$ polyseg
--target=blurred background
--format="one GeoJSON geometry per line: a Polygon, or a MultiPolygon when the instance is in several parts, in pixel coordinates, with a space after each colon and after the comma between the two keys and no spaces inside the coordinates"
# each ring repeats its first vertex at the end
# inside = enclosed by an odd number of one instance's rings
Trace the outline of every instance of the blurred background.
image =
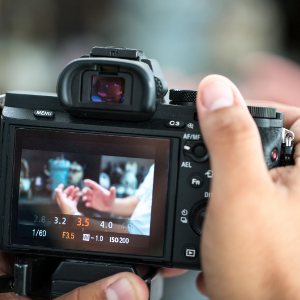
{"type": "MultiPolygon", "coordinates": [[[[298,64],[300,60],[300,2],[291,0],[224,0],[220,1],[204,0],[155,0],[149,1],[133,0],[111,1],[97,0],[42,0],[0,0],[0,94],[10,90],[17,90],[55,92],[57,78],[64,65],[83,54],[88,54],[93,46],[106,46],[111,45],[142,49],[148,57],[157,59],[161,65],[170,88],[183,88],[196,89],[200,80],[208,74],[217,73],[228,77],[236,83],[246,98],[269,100],[299,105],[300,89],[300,69],[298,64]]],[[[182,276],[166,280],[166,288],[165,299],[205,299],[197,294],[194,283],[197,272],[190,272],[182,276]]]]}
{"type": "MultiPolygon", "coordinates": [[[[57,78],[64,65],[83,54],[88,54],[94,45],[105,46],[109,45],[130,47],[144,50],[148,57],[157,59],[162,67],[170,88],[187,88],[196,89],[199,82],[204,76],[213,73],[225,75],[235,82],[248,98],[261,98],[279,101],[278,92],[272,94],[272,86],[278,87],[278,81],[282,81],[282,71],[278,71],[275,66],[282,68],[282,63],[286,67],[284,74],[290,72],[300,80],[300,73],[295,62],[300,62],[300,22],[298,16],[300,9],[300,2],[291,0],[224,0],[220,1],[198,0],[154,0],[150,1],[126,0],[121,1],[89,0],[84,1],[76,0],[26,0],[0,0],[0,94],[10,90],[18,90],[55,92],[57,78]],[[268,91],[262,91],[255,79],[264,80],[268,91]],[[263,53],[276,54],[294,61],[288,61],[272,56],[265,57],[263,53]]],[[[293,92],[294,102],[299,88],[288,88],[293,92]]],[[[285,84],[292,84],[287,79],[285,84]]]]}

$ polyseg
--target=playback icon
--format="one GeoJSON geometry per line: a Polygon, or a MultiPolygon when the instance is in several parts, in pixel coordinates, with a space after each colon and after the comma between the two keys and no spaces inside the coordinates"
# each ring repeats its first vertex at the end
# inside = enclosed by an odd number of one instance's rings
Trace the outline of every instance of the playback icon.
{"type": "Polygon", "coordinates": [[[197,252],[195,248],[193,247],[186,247],[185,250],[185,257],[191,259],[196,258],[197,254],[197,252]]]}

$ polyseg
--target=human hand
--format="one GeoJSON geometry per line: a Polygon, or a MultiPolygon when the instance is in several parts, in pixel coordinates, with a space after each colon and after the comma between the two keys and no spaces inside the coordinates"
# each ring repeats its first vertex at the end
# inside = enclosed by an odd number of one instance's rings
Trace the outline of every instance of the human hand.
{"type": "Polygon", "coordinates": [[[89,179],[84,179],[84,183],[89,186],[82,189],[82,191],[83,195],[82,200],[86,202],[85,205],[86,207],[90,207],[95,209],[99,211],[108,212],[110,212],[114,203],[114,201],[116,197],[116,192],[115,187],[112,187],[108,190],[104,188],[98,184],[94,181],[89,179]]]}
{"type": "MultiPolygon", "coordinates": [[[[138,276],[131,273],[123,272],[103,279],[76,289],[55,299],[60,300],[86,300],[84,299],[99,300],[148,300],[149,296],[149,291],[145,282],[138,276]]],[[[0,252],[0,275],[7,275],[12,274],[13,267],[14,255],[6,253],[0,252]]],[[[0,300],[29,300],[32,298],[26,297],[19,297],[14,295],[14,293],[6,293],[4,294],[0,294],[0,300]]],[[[38,299],[44,299],[43,297],[38,299]]]]}
{"type": "Polygon", "coordinates": [[[205,78],[199,85],[197,104],[198,113],[202,134],[210,156],[210,163],[214,173],[211,185],[212,196],[209,202],[204,223],[201,246],[201,254],[203,273],[198,277],[197,284],[199,290],[213,300],[224,299],[262,300],[275,299],[299,299],[300,290],[298,276],[300,269],[300,224],[299,220],[300,208],[300,187],[299,183],[300,171],[300,108],[287,109],[285,125],[290,125],[290,129],[295,133],[295,166],[281,167],[268,171],[264,159],[259,132],[255,123],[248,111],[242,96],[234,84],[222,76],[213,75],[205,78]]]}
{"type": "Polygon", "coordinates": [[[60,209],[63,214],[74,215],[72,214],[78,213],[77,205],[81,195],[77,193],[81,190],[77,187],[71,186],[67,187],[64,191],[64,186],[63,184],[59,184],[57,188],[55,189],[57,202],[60,209]]]}

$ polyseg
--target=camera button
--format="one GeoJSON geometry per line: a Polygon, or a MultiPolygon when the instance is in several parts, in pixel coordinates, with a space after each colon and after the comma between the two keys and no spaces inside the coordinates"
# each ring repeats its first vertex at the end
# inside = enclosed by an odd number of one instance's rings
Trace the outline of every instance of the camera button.
{"type": "Polygon", "coordinates": [[[189,184],[192,186],[190,187],[196,188],[200,188],[202,186],[203,180],[200,175],[196,174],[194,174],[190,176],[189,179],[189,184]]]}
{"type": "Polygon", "coordinates": [[[203,142],[201,141],[187,141],[184,146],[183,149],[184,154],[186,158],[186,159],[190,159],[196,162],[201,163],[207,161],[208,157],[208,153],[206,148],[203,142]]]}
{"type": "Polygon", "coordinates": [[[184,254],[187,259],[195,259],[197,256],[198,255],[196,247],[192,246],[185,246],[184,249],[184,254]]]}
{"type": "Polygon", "coordinates": [[[195,147],[193,153],[194,151],[195,156],[198,158],[203,158],[207,155],[207,151],[205,147],[203,145],[199,145],[195,147]]]}
{"type": "Polygon", "coordinates": [[[52,118],[54,117],[54,113],[53,111],[45,110],[35,110],[34,112],[34,116],[37,117],[48,118],[52,118]]]}
{"type": "Polygon", "coordinates": [[[202,233],[202,227],[205,217],[206,208],[207,204],[207,200],[206,199],[198,202],[192,207],[190,214],[190,224],[193,230],[197,235],[201,235],[202,233]]]}
{"type": "Polygon", "coordinates": [[[166,127],[175,128],[182,128],[186,125],[185,124],[183,121],[169,120],[171,121],[166,121],[165,124],[166,127]]]}
{"type": "Polygon", "coordinates": [[[274,162],[277,160],[278,156],[278,149],[276,148],[274,148],[271,153],[271,161],[274,162]]]}

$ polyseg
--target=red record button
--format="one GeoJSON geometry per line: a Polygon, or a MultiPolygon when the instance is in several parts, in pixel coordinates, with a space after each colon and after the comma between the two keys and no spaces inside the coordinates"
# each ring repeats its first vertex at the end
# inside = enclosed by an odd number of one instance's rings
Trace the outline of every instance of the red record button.
{"type": "Polygon", "coordinates": [[[278,156],[278,149],[276,148],[274,148],[271,153],[271,158],[272,162],[275,162],[277,160],[278,156]]]}

